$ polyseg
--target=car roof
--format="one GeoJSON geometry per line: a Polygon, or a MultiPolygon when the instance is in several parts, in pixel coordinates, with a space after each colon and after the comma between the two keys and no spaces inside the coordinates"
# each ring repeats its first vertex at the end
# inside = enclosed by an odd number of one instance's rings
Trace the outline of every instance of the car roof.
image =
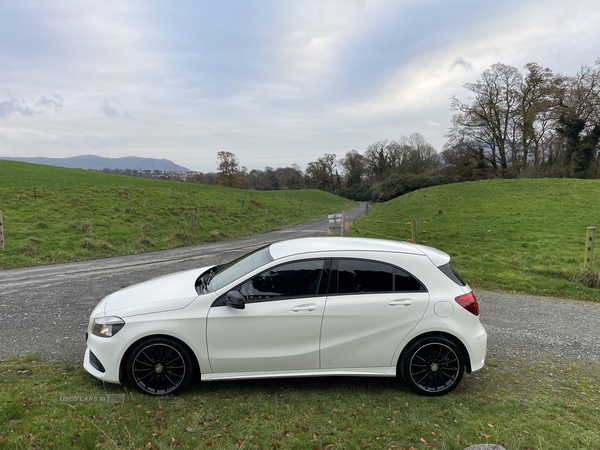
{"type": "Polygon", "coordinates": [[[313,238],[303,238],[281,241],[271,244],[269,251],[272,257],[276,260],[286,257],[308,253],[341,251],[348,252],[388,252],[428,256],[436,266],[447,264],[450,259],[449,255],[441,251],[431,247],[406,242],[371,238],[347,237],[315,237],[313,238]]]}

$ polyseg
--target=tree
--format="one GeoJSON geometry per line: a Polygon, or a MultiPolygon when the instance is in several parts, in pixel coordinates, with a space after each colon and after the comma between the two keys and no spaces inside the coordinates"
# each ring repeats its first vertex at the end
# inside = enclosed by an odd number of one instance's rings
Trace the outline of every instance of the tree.
{"type": "Polygon", "coordinates": [[[515,125],[520,133],[521,141],[521,149],[520,160],[515,153],[512,164],[520,171],[528,166],[530,157],[533,157],[533,166],[536,171],[545,159],[549,141],[552,137],[552,113],[557,104],[557,94],[560,83],[560,78],[554,76],[550,69],[541,67],[536,63],[529,63],[524,66],[528,70],[519,92],[519,104],[518,121],[515,125]]]}
{"type": "Polygon", "coordinates": [[[217,174],[218,184],[227,187],[239,187],[241,184],[241,170],[238,161],[233,153],[224,151],[220,151],[217,155],[217,161],[218,165],[217,174]]]}
{"type": "Polygon", "coordinates": [[[352,150],[346,153],[345,157],[340,160],[340,164],[344,170],[346,188],[350,188],[352,185],[359,184],[362,182],[365,172],[365,163],[364,158],[357,150],[352,150]]]}
{"type": "Polygon", "coordinates": [[[390,171],[390,165],[388,159],[388,140],[383,140],[374,143],[369,146],[365,152],[364,157],[364,163],[366,175],[374,181],[382,181],[387,176],[390,171]]]}
{"type": "Polygon", "coordinates": [[[519,142],[519,136],[516,128],[519,100],[519,93],[522,83],[522,77],[516,68],[498,63],[485,71],[475,83],[466,83],[465,88],[476,94],[472,104],[465,104],[453,96],[452,109],[459,112],[453,117],[453,126],[460,129],[454,136],[468,138],[460,143],[482,148],[490,153],[489,160],[493,167],[500,174],[506,173],[509,166],[509,157],[511,153],[518,152],[519,142]]]}
{"type": "Polygon", "coordinates": [[[420,133],[413,133],[408,137],[402,136],[397,145],[402,149],[399,153],[402,157],[399,165],[402,173],[417,174],[421,174],[437,172],[440,166],[440,160],[436,150],[432,145],[428,143],[420,133]]]}
{"type": "Polygon", "coordinates": [[[315,188],[332,192],[338,189],[340,182],[338,173],[336,169],[337,165],[336,154],[325,154],[325,155],[313,162],[309,162],[307,166],[306,173],[311,180],[315,188]]]}
{"type": "Polygon", "coordinates": [[[567,77],[564,82],[565,88],[561,91],[559,100],[557,125],[556,130],[564,139],[564,160],[566,175],[574,177],[586,177],[592,175],[591,169],[597,152],[600,138],[600,58],[593,67],[583,66],[574,77],[567,77]]]}

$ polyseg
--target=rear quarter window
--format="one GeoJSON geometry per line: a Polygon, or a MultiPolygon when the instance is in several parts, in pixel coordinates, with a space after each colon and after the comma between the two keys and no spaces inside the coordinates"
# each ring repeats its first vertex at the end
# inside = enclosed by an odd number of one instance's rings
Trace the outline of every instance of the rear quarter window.
{"type": "Polygon", "coordinates": [[[466,284],[463,279],[459,272],[451,268],[449,264],[444,264],[446,265],[438,266],[438,269],[441,271],[449,278],[455,283],[460,286],[466,286],[466,284]]]}

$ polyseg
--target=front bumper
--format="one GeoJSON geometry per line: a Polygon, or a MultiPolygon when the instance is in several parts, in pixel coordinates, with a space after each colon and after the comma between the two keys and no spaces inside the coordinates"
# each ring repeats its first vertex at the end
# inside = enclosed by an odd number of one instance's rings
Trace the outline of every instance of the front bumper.
{"type": "Polygon", "coordinates": [[[97,337],[90,334],[87,340],[87,346],[84,357],[83,366],[86,371],[95,377],[105,382],[111,383],[120,384],[120,363],[122,355],[115,349],[119,347],[116,340],[112,340],[117,336],[109,339],[97,337]]]}

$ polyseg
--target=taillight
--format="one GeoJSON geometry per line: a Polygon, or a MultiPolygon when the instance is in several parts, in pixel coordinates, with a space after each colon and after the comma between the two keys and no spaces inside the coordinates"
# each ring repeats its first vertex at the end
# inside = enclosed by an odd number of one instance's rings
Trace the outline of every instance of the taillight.
{"type": "Polygon", "coordinates": [[[472,292],[455,298],[456,302],[468,311],[477,316],[479,315],[479,309],[477,300],[474,294],[472,292]]]}

